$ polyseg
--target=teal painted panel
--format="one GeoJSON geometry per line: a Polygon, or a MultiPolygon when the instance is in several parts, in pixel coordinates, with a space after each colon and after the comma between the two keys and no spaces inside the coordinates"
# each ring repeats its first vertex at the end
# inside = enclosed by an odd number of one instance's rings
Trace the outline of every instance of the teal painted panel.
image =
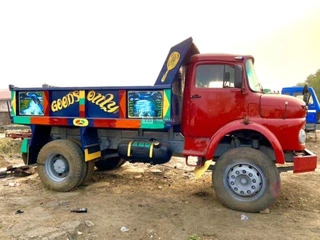
{"type": "Polygon", "coordinates": [[[13,123],[18,124],[22,124],[27,125],[31,124],[31,116],[13,116],[13,123]]]}

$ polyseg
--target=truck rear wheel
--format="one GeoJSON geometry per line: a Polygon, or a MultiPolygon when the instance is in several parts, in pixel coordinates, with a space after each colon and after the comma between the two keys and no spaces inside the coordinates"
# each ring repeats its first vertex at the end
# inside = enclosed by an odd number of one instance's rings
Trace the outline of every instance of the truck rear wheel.
{"type": "Polygon", "coordinates": [[[238,211],[251,212],[258,212],[266,209],[275,201],[279,194],[280,188],[280,176],[278,170],[273,162],[262,152],[251,148],[242,147],[230,150],[220,157],[216,163],[214,172],[212,174],[213,185],[217,196],[223,204],[230,208],[238,211]]]}
{"type": "MultiPolygon", "coordinates": [[[[95,161],[93,160],[89,161],[87,161],[86,164],[86,173],[84,177],[84,180],[79,184],[86,183],[87,183],[91,181],[92,179],[95,168],[95,161]]],[[[76,144],[80,149],[82,152],[81,147],[81,141],[77,139],[71,138],[72,139],[67,139],[69,140],[76,144]]]]}
{"type": "Polygon", "coordinates": [[[112,155],[117,153],[117,151],[109,150],[105,150],[104,152],[103,150],[103,155],[100,159],[95,162],[95,165],[98,169],[103,171],[116,169],[123,165],[125,162],[125,160],[118,156],[113,156],[112,155]],[[110,155],[113,157],[111,157],[107,156],[110,155]]]}
{"type": "Polygon", "coordinates": [[[84,181],[83,179],[82,183],[86,183],[91,181],[92,179],[95,168],[95,161],[93,160],[89,161],[87,161],[86,164],[86,173],[84,177],[84,181]]]}
{"type": "Polygon", "coordinates": [[[84,160],[84,156],[82,151],[77,145],[77,144],[69,140],[55,140],[48,143],[40,150],[37,161],[38,165],[38,173],[42,182],[45,186],[47,188],[52,190],[64,192],[69,191],[83,182],[88,172],[87,166],[84,160]]]}

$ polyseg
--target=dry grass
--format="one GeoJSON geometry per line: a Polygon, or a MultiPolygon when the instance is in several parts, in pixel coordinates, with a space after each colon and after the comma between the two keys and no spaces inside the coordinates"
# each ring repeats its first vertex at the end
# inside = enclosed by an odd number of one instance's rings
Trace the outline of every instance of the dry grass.
{"type": "Polygon", "coordinates": [[[20,155],[21,141],[21,139],[15,139],[5,138],[1,138],[0,141],[0,154],[5,154],[10,156],[11,155],[20,155]]]}

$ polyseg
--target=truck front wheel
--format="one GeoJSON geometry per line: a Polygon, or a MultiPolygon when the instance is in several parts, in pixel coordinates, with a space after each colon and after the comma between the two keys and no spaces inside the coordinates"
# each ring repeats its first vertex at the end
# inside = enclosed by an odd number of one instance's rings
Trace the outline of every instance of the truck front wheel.
{"type": "Polygon", "coordinates": [[[38,167],[38,173],[40,178],[42,182],[47,188],[52,190],[64,192],[69,191],[75,187],[82,183],[86,176],[88,171],[87,166],[84,160],[84,156],[82,151],[77,145],[77,144],[69,140],[55,140],[46,144],[40,151],[37,159],[38,167]]]}
{"type": "Polygon", "coordinates": [[[217,196],[223,204],[230,208],[238,211],[251,212],[258,212],[266,209],[275,201],[279,194],[280,188],[280,176],[278,170],[273,162],[262,152],[251,148],[242,147],[230,150],[220,157],[216,163],[212,178],[214,188],[217,196]]]}

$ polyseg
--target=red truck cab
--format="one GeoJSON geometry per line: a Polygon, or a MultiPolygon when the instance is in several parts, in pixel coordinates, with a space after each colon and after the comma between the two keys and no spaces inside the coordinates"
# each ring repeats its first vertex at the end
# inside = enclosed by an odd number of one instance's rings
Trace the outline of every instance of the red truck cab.
{"type": "MultiPolygon", "coordinates": [[[[273,149],[275,155],[267,154],[277,163],[296,160],[294,172],[302,172],[315,169],[316,163],[314,155],[303,154],[303,164],[298,163],[300,158],[295,156],[285,159],[285,153],[293,150],[304,152],[306,136],[304,131],[306,108],[304,101],[285,96],[264,94],[254,69],[254,58],[250,56],[223,54],[197,54],[192,56],[187,66],[183,107],[182,124],[182,132],[186,141],[184,155],[194,155],[212,159],[219,142],[227,135],[233,135],[234,140],[237,136],[244,141],[246,145],[254,146],[259,142],[273,149]],[[306,161],[309,157],[310,161],[306,161]]],[[[236,142],[241,145],[241,140],[236,142]]]]}

